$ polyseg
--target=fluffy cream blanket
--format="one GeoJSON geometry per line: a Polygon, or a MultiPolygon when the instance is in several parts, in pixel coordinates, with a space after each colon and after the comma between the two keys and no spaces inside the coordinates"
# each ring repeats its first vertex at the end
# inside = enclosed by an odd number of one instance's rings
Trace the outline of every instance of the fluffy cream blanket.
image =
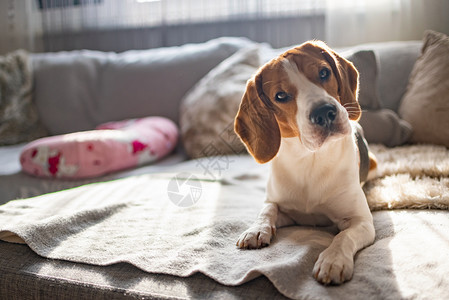
{"type": "Polygon", "coordinates": [[[445,146],[425,145],[418,145],[392,148],[388,148],[379,145],[375,145],[370,147],[375,154],[379,161],[379,165],[377,178],[366,183],[364,189],[371,210],[392,209],[402,209],[407,208],[420,209],[424,208],[433,209],[448,209],[449,205],[449,158],[448,151],[445,146]]]}

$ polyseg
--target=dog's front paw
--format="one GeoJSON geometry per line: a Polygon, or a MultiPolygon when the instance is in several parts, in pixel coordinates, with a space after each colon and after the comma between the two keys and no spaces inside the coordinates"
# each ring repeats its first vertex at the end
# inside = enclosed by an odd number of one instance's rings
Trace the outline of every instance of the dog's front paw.
{"type": "Polygon", "coordinates": [[[255,249],[264,247],[269,245],[273,236],[275,235],[276,231],[276,227],[268,225],[257,225],[250,228],[240,235],[236,245],[240,248],[247,249],[255,249]]]}
{"type": "Polygon", "coordinates": [[[326,285],[331,284],[340,284],[351,279],[353,272],[353,266],[354,264],[352,255],[346,255],[341,251],[330,249],[328,248],[321,253],[314,267],[313,272],[314,277],[317,281],[326,285]]]}

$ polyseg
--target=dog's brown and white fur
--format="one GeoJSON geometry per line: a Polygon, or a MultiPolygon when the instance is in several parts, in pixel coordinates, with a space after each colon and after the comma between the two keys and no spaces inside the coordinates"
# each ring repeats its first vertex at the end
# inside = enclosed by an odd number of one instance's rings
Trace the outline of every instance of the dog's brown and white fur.
{"type": "MultiPolygon", "coordinates": [[[[276,228],[295,224],[312,225],[325,225],[336,224],[340,231],[334,238],[330,246],[319,255],[313,270],[313,277],[325,284],[339,284],[352,278],[353,270],[353,258],[356,252],[373,242],[375,234],[372,217],[360,183],[359,167],[361,163],[353,123],[360,118],[361,111],[357,101],[358,81],[358,72],[350,62],[341,57],[320,41],[311,41],[303,44],[286,52],[262,66],[248,82],[235,123],[235,130],[257,162],[264,163],[271,161],[271,168],[264,207],[254,224],[240,236],[236,246],[243,248],[259,248],[269,245],[276,232],[276,228]]],[[[369,155],[369,171],[375,171],[376,165],[374,156],[369,155]]]]}

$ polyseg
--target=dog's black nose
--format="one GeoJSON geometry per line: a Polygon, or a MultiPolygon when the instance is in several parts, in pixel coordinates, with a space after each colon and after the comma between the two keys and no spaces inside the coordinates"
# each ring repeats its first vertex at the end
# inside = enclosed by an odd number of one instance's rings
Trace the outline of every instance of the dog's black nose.
{"type": "Polygon", "coordinates": [[[329,127],[335,119],[337,114],[337,109],[335,105],[330,104],[326,103],[314,109],[309,116],[311,123],[322,127],[329,127]]]}

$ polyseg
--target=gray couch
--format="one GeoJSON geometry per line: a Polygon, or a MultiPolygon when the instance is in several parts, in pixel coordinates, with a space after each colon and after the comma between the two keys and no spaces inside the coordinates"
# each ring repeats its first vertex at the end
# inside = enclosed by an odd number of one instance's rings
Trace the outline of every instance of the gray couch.
{"type": "MultiPolygon", "coordinates": [[[[183,95],[220,62],[240,49],[255,44],[244,38],[222,38],[201,44],[194,44],[164,49],[155,49],[140,51],[130,51],[119,54],[94,51],[80,51],[53,53],[31,54],[34,84],[33,96],[40,119],[50,135],[56,135],[85,130],[89,130],[102,123],[113,121],[150,116],[161,116],[166,117],[178,123],[178,108],[183,95]]],[[[84,184],[89,182],[109,180],[143,172],[155,172],[166,166],[187,159],[180,147],[174,156],[167,158],[155,165],[147,166],[140,170],[129,170],[101,178],[76,181],[59,181],[30,177],[20,172],[19,154],[24,144],[0,147],[0,204],[9,200],[34,196],[84,184]]]]}
{"type": "MultiPolygon", "coordinates": [[[[202,44],[195,44],[178,47],[137,51],[129,51],[121,54],[92,51],[81,51],[35,54],[31,55],[34,82],[33,95],[41,121],[50,134],[54,135],[91,129],[104,122],[149,116],[164,116],[179,124],[179,106],[184,95],[205,75],[219,63],[240,49],[253,47],[256,43],[242,38],[222,38],[202,44]]],[[[410,72],[420,52],[421,41],[411,41],[362,45],[348,49],[337,49],[354,62],[361,73],[361,85],[360,100],[364,113],[361,121],[368,141],[372,143],[382,143],[388,146],[395,146],[406,143],[411,131],[396,115],[402,95],[405,93],[410,72]],[[375,57],[365,55],[364,50],[374,51],[375,57]]],[[[156,164],[88,180],[56,180],[37,178],[23,174],[20,170],[19,155],[24,144],[0,147],[0,203],[19,198],[25,198],[76,186],[91,182],[108,180],[150,172],[158,172],[171,165],[187,159],[181,144],[174,155],[168,157],[156,164]]],[[[287,49],[272,49],[265,44],[261,55],[263,62],[287,49]]]]}
{"type": "MultiPolygon", "coordinates": [[[[239,50],[256,44],[248,40],[237,38],[223,38],[203,44],[152,50],[132,51],[121,54],[87,51],[35,54],[31,55],[34,80],[34,99],[42,122],[52,135],[91,129],[103,122],[155,115],[167,117],[178,123],[178,108],[183,97],[198,81],[219,63],[239,50]]],[[[284,298],[264,276],[237,287],[224,286],[201,274],[184,278],[167,275],[146,273],[130,265],[122,263],[105,267],[48,259],[39,256],[26,245],[13,244],[0,241],[0,299],[11,299],[53,298],[62,299],[91,298],[107,299],[138,298],[199,298],[204,299],[217,298],[230,299],[235,298],[280,299],[284,298]]],[[[420,52],[421,41],[411,41],[362,45],[348,49],[338,49],[348,57],[361,50],[372,50],[375,55],[377,70],[366,71],[374,74],[372,80],[367,76],[362,93],[366,93],[361,100],[366,117],[361,120],[369,141],[394,146],[407,142],[410,130],[396,115],[400,100],[406,89],[409,74],[420,52]]],[[[188,158],[180,144],[175,153],[157,163],[96,178],[83,180],[57,180],[37,178],[21,173],[19,155],[24,144],[0,147],[0,205],[11,200],[35,196],[98,181],[104,181],[141,174],[163,172],[195,167],[194,161],[185,162],[188,158]]],[[[271,50],[264,59],[281,50],[271,50]]]]}

